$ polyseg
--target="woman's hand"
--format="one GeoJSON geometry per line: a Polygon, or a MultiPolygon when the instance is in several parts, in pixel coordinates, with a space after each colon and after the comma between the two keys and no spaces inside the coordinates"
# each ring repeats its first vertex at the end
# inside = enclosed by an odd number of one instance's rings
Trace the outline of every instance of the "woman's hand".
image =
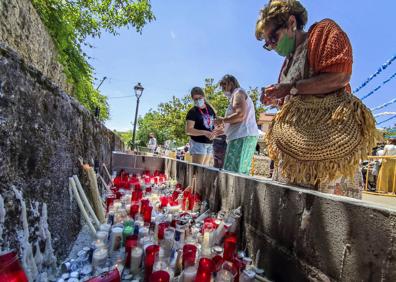
{"type": "Polygon", "coordinates": [[[224,124],[224,118],[222,117],[217,117],[214,121],[214,123],[216,127],[223,126],[224,124]]]}
{"type": "Polygon", "coordinates": [[[207,131],[205,129],[204,134],[204,136],[209,139],[212,140],[215,136],[213,132],[207,131]]]}
{"type": "Polygon", "coordinates": [[[224,129],[224,127],[222,126],[218,126],[220,127],[214,127],[216,128],[212,131],[213,135],[213,139],[214,138],[218,136],[224,135],[225,134],[224,129]]]}
{"type": "Polygon", "coordinates": [[[265,97],[266,97],[274,99],[281,99],[287,96],[288,95],[290,95],[290,91],[292,87],[292,84],[290,83],[280,83],[278,84],[272,85],[268,87],[266,87],[264,92],[264,96],[263,101],[265,97]]]}

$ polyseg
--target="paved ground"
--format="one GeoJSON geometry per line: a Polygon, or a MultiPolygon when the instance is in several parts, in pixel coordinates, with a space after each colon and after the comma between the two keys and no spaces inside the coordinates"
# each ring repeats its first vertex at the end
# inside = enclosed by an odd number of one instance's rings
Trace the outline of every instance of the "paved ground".
{"type": "Polygon", "coordinates": [[[389,207],[395,209],[396,209],[396,197],[391,197],[379,195],[365,194],[364,192],[363,195],[362,200],[363,200],[381,205],[385,207],[389,207]]]}

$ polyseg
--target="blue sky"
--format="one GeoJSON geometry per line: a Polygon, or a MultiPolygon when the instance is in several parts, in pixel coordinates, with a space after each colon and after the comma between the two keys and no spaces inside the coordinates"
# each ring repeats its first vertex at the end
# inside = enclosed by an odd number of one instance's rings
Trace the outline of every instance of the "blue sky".
{"type": "MultiPolygon", "coordinates": [[[[104,75],[108,77],[99,90],[109,98],[111,119],[105,123],[110,129],[123,130],[131,130],[136,104],[133,87],[139,81],[145,88],[140,104],[139,115],[142,115],[162,102],[168,101],[173,95],[180,97],[188,93],[193,86],[203,86],[204,79],[210,77],[217,81],[226,73],[235,74],[243,87],[260,87],[276,82],[283,59],[273,52],[267,52],[261,47],[262,43],[256,40],[254,36],[255,24],[259,10],[266,2],[254,0],[153,0],[152,5],[157,20],[147,25],[140,34],[131,29],[121,29],[117,37],[104,33],[101,38],[90,40],[96,48],[85,50],[93,59],[89,60],[95,69],[97,84],[104,75]],[[124,98],[114,98],[128,96],[124,98]]],[[[302,2],[308,11],[309,17],[308,27],[313,23],[324,18],[330,18],[336,21],[347,33],[352,43],[354,58],[353,73],[351,84],[355,88],[378,69],[380,65],[396,54],[396,37],[394,27],[394,12],[396,8],[396,1],[390,0],[375,1],[369,0],[354,1],[336,0],[307,0],[302,2]]],[[[371,108],[396,98],[396,77],[375,94],[364,101],[371,108]]],[[[396,60],[390,67],[359,92],[359,96],[365,95],[396,72],[396,60]]],[[[396,112],[396,103],[382,110],[396,112]]],[[[382,125],[388,126],[396,123],[395,119],[382,125]]],[[[379,118],[378,121],[385,120],[388,116],[379,118]]]]}

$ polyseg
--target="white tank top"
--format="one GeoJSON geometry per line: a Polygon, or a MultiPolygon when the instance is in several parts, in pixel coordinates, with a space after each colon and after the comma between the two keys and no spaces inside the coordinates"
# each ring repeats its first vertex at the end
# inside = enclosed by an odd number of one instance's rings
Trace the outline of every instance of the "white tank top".
{"type": "Polygon", "coordinates": [[[226,116],[230,115],[234,113],[232,106],[233,100],[235,95],[238,91],[242,91],[246,95],[247,111],[243,121],[239,123],[229,124],[227,123],[225,126],[225,133],[227,137],[227,142],[237,139],[249,136],[258,136],[259,134],[255,116],[255,108],[253,102],[250,97],[243,89],[238,88],[233,91],[229,101],[229,105],[226,112],[226,116]]]}

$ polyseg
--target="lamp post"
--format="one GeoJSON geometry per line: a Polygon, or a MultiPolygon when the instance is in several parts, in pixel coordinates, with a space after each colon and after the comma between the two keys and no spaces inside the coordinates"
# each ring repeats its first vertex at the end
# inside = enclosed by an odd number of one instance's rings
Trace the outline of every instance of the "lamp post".
{"type": "Polygon", "coordinates": [[[136,135],[136,128],[138,112],[140,99],[142,95],[144,89],[140,82],[138,84],[134,86],[135,95],[137,99],[136,109],[135,113],[135,117],[133,129],[133,138],[132,142],[133,146],[133,149],[136,149],[135,139],[136,135]]]}

